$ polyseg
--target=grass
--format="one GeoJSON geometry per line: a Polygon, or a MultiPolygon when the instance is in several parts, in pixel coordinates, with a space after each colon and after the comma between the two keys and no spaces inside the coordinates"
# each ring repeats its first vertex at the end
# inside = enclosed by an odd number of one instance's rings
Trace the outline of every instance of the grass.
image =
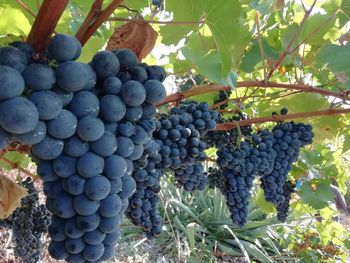
{"type": "MultiPolygon", "coordinates": [[[[162,190],[160,194],[160,210],[165,220],[163,233],[155,240],[155,246],[165,255],[178,258],[180,262],[216,262],[218,258],[229,257],[235,257],[244,258],[245,262],[254,262],[255,259],[261,262],[297,262],[298,259],[287,253],[280,247],[279,241],[283,236],[274,230],[282,224],[277,223],[275,218],[268,217],[259,207],[251,206],[247,224],[240,229],[232,224],[224,196],[216,189],[207,189],[201,192],[191,193],[185,192],[173,185],[169,178],[163,178],[162,186],[162,190]]],[[[140,228],[133,226],[129,222],[125,222],[123,226],[123,234],[122,241],[130,240],[139,236],[142,232],[140,228]]]]}

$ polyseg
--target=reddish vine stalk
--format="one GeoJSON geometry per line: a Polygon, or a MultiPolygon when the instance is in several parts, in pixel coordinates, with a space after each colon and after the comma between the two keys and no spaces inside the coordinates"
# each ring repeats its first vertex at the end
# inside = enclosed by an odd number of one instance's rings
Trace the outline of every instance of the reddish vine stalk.
{"type": "Polygon", "coordinates": [[[33,47],[36,52],[41,52],[45,50],[49,43],[51,35],[54,31],[57,24],[69,1],[70,0],[45,0],[42,4],[37,15],[28,37],[27,42],[33,47]]]}
{"type": "MultiPolygon", "coordinates": [[[[240,88],[244,87],[249,88],[280,88],[292,90],[298,90],[302,92],[315,93],[326,96],[329,96],[346,100],[350,100],[349,96],[349,92],[336,92],[323,89],[315,87],[310,85],[298,84],[286,84],[282,83],[270,82],[264,83],[264,81],[241,81],[243,82],[238,82],[236,88],[240,88]]],[[[179,92],[169,95],[161,102],[156,106],[160,106],[172,102],[177,101],[197,95],[221,91],[229,90],[231,88],[228,86],[212,84],[208,85],[198,86],[183,92],[179,92]]]]}
{"type": "Polygon", "coordinates": [[[92,6],[89,12],[81,26],[77,32],[75,36],[80,42],[83,46],[88,40],[98,29],[111,15],[118,6],[122,4],[123,0],[114,0],[103,10],[101,9],[102,7],[103,0],[96,0],[92,6]]]}
{"type": "MultiPolygon", "coordinates": [[[[204,20],[202,21],[168,21],[150,20],[142,20],[142,22],[153,24],[159,24],[178,25],[185,25],[196,24],[200,24],[205,22],[204,20]]],[[[116,21],[133,22],[140,22],[140,19],[131,18],[123,18],[111,17],[113,18],[108,18],[108,21],[116,21]]]]}
{"type": "Polygon", "coordinates": [[[286,115],[282,115],[263,117],[248,119],[237,121],[229,122],[218,124],[217,125],[215,130],[220,130],[222,131],[229,130],[236,127],[246,126],[252,124],[262,123],[269,122],[275,122],[279,121],[296,119],[312,117],[325,116],[339,115],[342,114],[350,113],[350,109],[325,109],[327,110],[315,111],[311,112],[291,113],[286,115]]]}

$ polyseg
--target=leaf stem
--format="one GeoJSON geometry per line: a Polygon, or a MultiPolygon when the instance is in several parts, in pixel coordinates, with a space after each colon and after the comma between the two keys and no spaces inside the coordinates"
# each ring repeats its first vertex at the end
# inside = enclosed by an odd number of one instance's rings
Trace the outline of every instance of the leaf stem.
{"type": "Polygon", "coordinates": [[[122,4],[123,0],[113,0],[103,11],[102,8],[103,0],[96,0],[92,6],[88,14],[75,36],[81,43],[83,46],[88,40],[98,29],[108,18],[114,11],[116,8],[122,4]]]}

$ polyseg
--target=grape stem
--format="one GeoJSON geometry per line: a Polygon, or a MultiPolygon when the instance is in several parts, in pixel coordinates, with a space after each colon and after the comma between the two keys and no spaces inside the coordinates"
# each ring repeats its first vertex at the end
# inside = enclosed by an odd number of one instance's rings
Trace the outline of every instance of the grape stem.
{"type": "Polygon", "coordinates": [[[272,76],[274,72],[280,65],[288,54],[292,53],[291,52],[292,47],[296,39],[297,39],[304,28],[304,26],[307,20],[311,14],[314,7],[317,2],[317,0],[314,0],[310,8],[306,11],[304,16],[298,27],[295,31],[290,40],[286,48],[286,50],[281,53],[278,60],[277,61],[273,66],[267,75],[265,82],[267,82],[272,76]]]}
{"type": "Polygon", "coordinates": [[[38,178],[37,175],[36,175],[21,167],[20,167],[15,163],[2,156],[0,156],[0,160],[6,163],[11,166],[12,169],[17,169],[21,172],[33,178],[33,179],[37,179],[38,178]]]}
{"type": "Polygon", "coordinates": [[[96,0],[92,6],[89,12],[81,26],[78,30],[75,36],[80,42],[83,46],[88,40],[98,29],[108,18],[114,11],[116,8],[122,4],[123,0],[113,0],[103,11],[102,8],[103,0],[96,0]]]}
{"type": "MultiPolygon", "coordinates": [[[[302,92],[312,93],[316,93],[321,95],[333,97],[338,98],[344,100],[350,100],[348,91],[336,92],[315,87],[310,85],[300,84],[287,84],[283,83],[271,82],[264,83],[264,81],[242,81],[237,83],[236,88],[240,88],[244,87],[249,88],[279,88],[293,90],[298,90],[302,92]]],[[[181,91],[167,96],[164,100],[156,105],[159,106],[172,102],[177,101],[194,96],[202,94],[210,93],[220,91],[230,90],[232,87],[222,85],[212,84],[207,84],[209,85],[197,86],[192,88],[186,91],[181,92],[181,91]]]]}
{"type": "Polygon", "coordinates": [[[229,122],[217,124],[216,129],[214,130],[223,131],[229,130],[235,128],[236,128],[238,124],[240,127],[249,125],[254,124],[269,122],[276,122],[286,120],[298,119],[303,118],[322,116],[329,116],[350,113],[350,109],[327,109],[325,110],[309,112],[292,113],[285,115],[280,115],[264,117],[255,118],[229,122]]]}
{"type": "Polygon", "coordinates": [[[69,1],[70,0],[45,0],[42,4],[36,17],[33,25],[27,39],[27,43],[28,43],[33,47],[36,52],[41,52],[45,50],[49,44],[50,38],[55,29],[56,26],[69,1]]]}

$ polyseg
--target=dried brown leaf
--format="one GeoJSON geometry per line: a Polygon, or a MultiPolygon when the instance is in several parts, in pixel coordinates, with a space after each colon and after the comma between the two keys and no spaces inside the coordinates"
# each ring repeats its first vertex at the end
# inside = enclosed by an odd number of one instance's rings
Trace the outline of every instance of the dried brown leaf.
{"type": "Polygon", "coordinates": [[[281,10],[279,9],[283,8],[284,4],[284,0],[276,0],[275,5],[275,10],[281,10]]]}
{"type": "Polygon", "coordinates": [[[19,185],[11,180],[5,176],[0,174],[0,219],[4,219],[11,215],[12,213],[16,208],[21,206],[21,199],[27,195],[27,189],[19,185]]]}
{"type": "Polygon", "coordinates": [[[139,61],[143,59],[151,52],[155,45],[158,34],[148,23],[140,19],[139,21],[135,22],[131,22],[127,23],[116,29],[110,38],[107,44],[107,50],[111,50],[117,48],[127,48],[133,50],[137,56],[139,61]]]}

